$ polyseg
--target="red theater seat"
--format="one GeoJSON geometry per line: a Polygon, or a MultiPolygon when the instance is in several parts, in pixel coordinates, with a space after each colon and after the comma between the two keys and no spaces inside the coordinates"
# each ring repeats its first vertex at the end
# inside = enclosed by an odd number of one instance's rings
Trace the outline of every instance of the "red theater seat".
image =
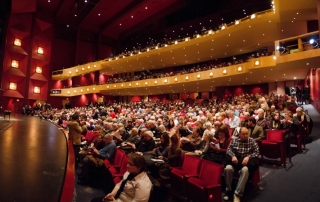
{"type": "Polygon", "coordinates": [[[124,155],[125,157],[125,152],[123,150],[119,149],[118,150],[117,148],[116,153],[114,158],[109,160],[107,159],[104,160],[104,164],[107,168],[112,167],[116,168],[120,168],[124,155]]]}
{"type": "Polygon", "coordinates": [[[190,201],[212,202],[220,202],[221,200],[221,178],[223,170],[223,166],[209,161],[203,160],[202,163],[199,178],[191,177],[188,179],[187,184],[188,197],[190,201]]]}
{"type": "MultiPolygon", "coordinates": [[[[264,156],[271,159],[279,159],[280,157],[280,162],[283,167],[286,167],[286,146],[284,141],[285,135],[286,135],[288,131],[284,130],[267,130],[266,135],[266,139],[261,141],[260,148],[260,153],[262,158],[262,160],[264,156]]],[[[291,157],[289,157],[289,161],[291,162],[291,157]]]]}
{"type": "Polygon", "coordinates": [[[190,177],[198,176],[200,167],[201,165],[201,159],[193,156],[187,155],[185,155],[181,171],[180,169],[174,168],[171,171],[171,178],[172,194],[176,196],[177,197],[185,197],[187,196],[186,185],[186,180],[190,177]]]}
{"type": "Polygon", "coordinates": [[[109,170],[113,178],[114,183],[116,184],[121,181],[124,174],[127,170],[127,164],[129,160],[129,157],[126,155],[124,155],[122,160],[121,165],[119,169],[117,169],[114,167],[109,167],[109,170]]]}

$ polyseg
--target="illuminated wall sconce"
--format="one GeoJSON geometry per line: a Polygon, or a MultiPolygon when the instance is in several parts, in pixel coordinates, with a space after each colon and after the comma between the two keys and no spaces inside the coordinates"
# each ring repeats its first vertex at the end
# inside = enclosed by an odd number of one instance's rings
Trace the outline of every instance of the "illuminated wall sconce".
{"type": "Polygon", "coordinates": [[[158,46],[156,46],[156,49],[158,49],[158,46]]]}
{"type": "Polygon", "coordinates": [[[132,84],[130,82],[129,84],[130,88],[132,84]]]}
{"type": "Polygon", "coordinates": [[[71,71],[69,71],[69,74],[71,74],[71,71]]]}
{"type": "Polygon", "coordinates": [[[95,87],[93,87],[93,90],[95,90],[95,87]]]}
{"type": "Polygon", "coordinates": [[[82,68],[83,72],[85,69],[83,66],[82,68]]]}
{"type": "Polygon", "coordinates": [[[78,91],[74,90],[74,94],[75,93],[78,91]]]}
{"type": "Polygon", "coordinates": [[[176,83],[178,80],[177,76],[175,79],[176,83]]]}
{"type": "Polygon", "coordinates": [[[17,83],[11,82],[9,84],[9,89],[12,90],[16,90],[17,88],[17,83]]]}
{"type": "Polygon", "coordinates": [[[237,70],[240,72],[241,70],[242,72],[242,67],[240,65],[237,70]]]}
{"type": "Polygon", "coordinates": [[[42,72],[42,67],[37,66],[36,69],[36,73],[37,73],[41,74],[42,72]]]}
{"type": "Polygon", "coordinates": [[[118,57],[116,57],[116,60],[118,60],[118,57]]]}
{"type": "Polygon", "coordinates": [[[201,35],[197,34],[197,38],[200,38],[200,36],[201,35]]]}
{"type": "Polygon", "coordinates": [[[109,86],[106,87],[109,88],[109,86]]]}
{"type": "Polygon", "coordinates": [[[258,60],[257,59],[254,63],[255,66],[259,66],[260,65],[260,61],[258,60]]]}
{"type": "Polygon", "coordinates": [[[256,14],[252,14],[251,17],[251,19],[254,19],[256,16],[256,14]]]}
{"type": "Polygon", "coordinates": [[[125,56],[122,57],[125,58],[125,56]]]}
{"type": "Polygon", "coordinates": [[[169,45],[165,44],[165,48],[166,47],[169,45]]]}
{"type": "Polygon", "coordinates": [[[17,46],[21,47],[21,40],[17,38],[15,38],[14,41],[14,45],[17,46]]]}
{"type": "Polygon", "coordinates": [[[211,73],[210,71],[210,77],[214,76],[213,75],[212,71],[211,73]]]}
{"type": "Polygon", "coordinates": [[[90,66],[87,66],[88,69],[90,69],[90,66]]]}
{"type": "Polygon", "coordinates": [[[121,84],[122,88],[124,85],[125,84],[121,84]]]}
{"type": "Polygon", "coordinates": [[[96,68],[96,65],[94,65],[94,68],[96,68]]]}
{"type": "Polygon", "coordinates": [[[12,60],[11,65],[11,67],[16,68],[20,67],[19,66],[19,61],[15,60],[12,60]]]}
{"type": "Polygon", "coordinates": [[[223,71],[223,74],[226,74],[227,72],[227,70],[225,68],[223,71]]]}
{"type": "Polygon", "coordinates": [[[79,91],[83,92],[83,89],[82,89],[79,91]]]}
{"type": "Polygon", "coordinates": [[[200,74],[198,74],[197,76],[198,80],[200,78],[200,74]]]}
{"type": "Polygon", "coordinates": [[[38,47],[37,52],[38,54],[42,54],[43,56],[44,52],[44,48],[42,47],[38,47]]]}
{"type": "Polygon", "coordinates": [[[237,20],[235,21],[235,25],[237,25],[241,22],[238,20],[237,20]]]}
{"type": "Polygon", "coordinates": [[[136,82],[136,86],[140,85],[138,84],[140,83],[136,82]]]}
{"type": "Polygon", "coordinates": [[[175,41],[175,44],[178,44],[178,41],[175,41]]]}
{"type": "Polygon", "coordinates": [[[89,91],[89,88],[87,88],[87,91],[89,91]]]}
{"type": "Polygon", "coordinates": [[[276,60],[276,56],[273,56],[273,59],[276,60]]]}
{"type": "Polygon", "coordinates": [[[166,79],[164,79],[164,81],[166,84],[168,80],[166,79]]]}
{"type": "Polygon", "coordinates": [[[147,52],[149,52],[149,50],[151,49],[147,48],[147,52]]]}
{"type": "Polygon", "coordinates": [[[226,27],[224,24],[221,28],[221,30],[224,30],[226,27]]]}
{"type": "Polygon", "coordinates": [[[67,94],[70,94],[70,91],[67,91],[67,94]]]}
{"type": "Polygon", "coordinates": [[[187,80],[190,78],[187,76],[184,78],[187,80]]]}
{"type": "Polygon", "coordinates": [[[148,85],[148,82],[145,82],[145,85],[148,85]]]}
{"type": "Polygon", "coordinates": [[[78,69],[76,69],[77,74],[78,73],[78,69]]]}
{"type": "Polygon", "coordinates": [[[118,86],[114,85],[114,89],[115,88],[118,86]]]}
{"type": "Polygon", "coordinates": [[[138,54],[141,54],[140,50],[138,54]]]}
{"type": "Polygon", "coordinates": [[[185,41],[189,41],[189,38],[185,38],[185,41]]]}
{"type": "Polygon", "coordinates": [[[132,54],[131,52],[130,56],[134,55],[132,54]]]}
{"type": "Polygon", "coordinates": [[[212,34],[213,32],[214,31],[210,30],[209,29],[208,34],[212,34]]]}
{"type": "Polygon", "coordinates": [[[158,83],[156,79],[154,82],[156,85],[158,83]]]}

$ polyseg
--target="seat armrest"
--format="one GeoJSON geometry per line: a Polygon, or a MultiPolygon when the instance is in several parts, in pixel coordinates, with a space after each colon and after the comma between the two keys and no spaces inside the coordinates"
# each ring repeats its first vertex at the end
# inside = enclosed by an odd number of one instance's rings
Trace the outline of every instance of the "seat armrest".
{"type": "Polygon", "coordinates": [[[123,174],[113,174],[113,177],[123,177],[123,174]]]}
{"type": "Polygon", "coordinates": [[[220,188],[222,186],[219,184],[215,184],[217,185],[211,185],[205,187],[208,189],[220,188]]]}
{"type": "Polygon", "coordinates": [[[195,175],[185,175],[186,178],[194,177],[197,178],[200,176],[197,174],[193,174],[195,175]]]}

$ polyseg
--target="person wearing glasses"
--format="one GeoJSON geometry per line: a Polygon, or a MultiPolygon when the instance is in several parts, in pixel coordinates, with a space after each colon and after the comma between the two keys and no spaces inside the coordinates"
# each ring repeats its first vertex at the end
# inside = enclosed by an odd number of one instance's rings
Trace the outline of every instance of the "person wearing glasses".
{"type": "Polygon", "coordinates": [[[146,171],[146,163],[143,157],[138,154],[132,153],[129,156],[129,160],[127,164],[127,171],[124,175],[122,181],[115,185],[115,186],[111,193],[109,193],[105,196],[92,199],[91,202],[111,201],[116,202],[130,202],[135,201],[144,202],[148,202],[150,196],[150,192],[153,185],[146,171]]]}

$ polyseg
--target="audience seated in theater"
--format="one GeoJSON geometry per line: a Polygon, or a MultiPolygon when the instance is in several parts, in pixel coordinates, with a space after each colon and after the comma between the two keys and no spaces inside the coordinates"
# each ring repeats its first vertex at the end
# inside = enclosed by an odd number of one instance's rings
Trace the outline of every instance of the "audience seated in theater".
{"type": "Polygon", "coordinates": [[[248,122],[248,126],[249,136],[252,138],[257,142],[264,139],[264,132],[262,127],[257,125],[256,124],[256,119],[254,118],[249,118],[248,122]]]}
{"type": "Polygon", "coordinates": [[[240,118],[237,116],[235,116],[234,111],[230,111],[229,114],[229,121],[228,119],[229,126],[232,130],[233,129],[237,127],[239,127],[240,123],[240,118]]]}
{"type": "Polygon", "coordinates": [[[229,128],[227,125],[223,125],[219,127],[216,132],[218,138],[213,141],[209,146],[210,146],[208,150],[203,154],[203,159],[205,159],[216,163],[221,164],[223,163],[225,159],[225,155],[228,147],[232,139],[229,133],[229,128]]]}
{"type": "Polygon", "coordinates": [[[260,126],[264,129],[268,128],[267,127],[267,119],[265,117],[265,111],[261,108],[260,108],[257,110],[256,123],[259,127],[260,126]]]}
{"type": "Polygon", "coordinates": [[[156,125],[155,121],[154,120],[150,120],[146,123],[148,123],[148,128],[153,134],[155,139],[156,137],[157,139],[160,138],[160,132],[157,126],[156,125]]]}
{"type": "Polygon", "coordinates": [[[141,155],[146,152],[151,151],[155,148],[155,142],[153,138],[154,137],[152,132],[148,130],[140,134],[142,135],[140,140],[137,144],[127,143],[127,145],[131,146],[133,150],[137,153],[141,155]]]}
{"type": "Polygon", "coordinates": [[[111,193],[109,193],[105,196],[92,199],[91,202],[113,201],[114,202],[130,202],[135,201],[144,202],[148,202],[150,196],[150,192],[152,187],[152,183],[146,172],[146,163],[143,157],[137,154],[131,153],[133,154],[129,154],[129,160],[127,166],[127,171],[124,175],[122,180],[115,186],[111,193]]]}
{"type": "Polygon", "coordinates": [[[200,133],[202,132],[200,128],[198,127],[194,127],[193,129],[193,133],[187,136],[188,137],[183,137],[179,140],[181,140],[181,148],[185,154],[187,152],[192,152],[198,149],[200,145],[201,140],[200,133]]]}
{"type": "Polygon", "coordinates": [[[224,163],[225,167],[224,172],[226,186],[226,190],[223,199],[227,201],[233,196],[235,201],[239,202],[243,195],[246,183],[250,175],[252,175],[259,166],[256,159],[259,155],[259,148],[256,142],[253,138],[249,137],[249,133],[248,128],[242,127],[239,134],[239,137],[232,139],[230,144],[227,150],[226,159],[224,163]],[[235,172],[239,172],[240,176],[235,190],[232,192],[232,183],[235,172]]]}
{"type": "Polygon", "coordinates": [[[203,138],[203,139],[200,143],[198,147],[195,151],[185,153],[187,154],[185,155],[190,155],[199,157],[203,157],[203,154],[210,151],[207,150],[210,150],[210,144],[215,140],[214,136],[214,132],[210,131],[206,132],[208,133],[204,133],[203,138]]]}
{"type": "Polygon", "coordinates": [[[243,127],[248,127],[248,121],[250,117],[250,113],[249,112],[245,112],[243,113],[244,117],[244,120],[241,121],[240,126],[243,127]]]}
{"type": "Polygon", "coordinates": [[[220,122],[225,125],[229,125],[229,119],[227,117],[226,112],[220,112],[219,115],[220,116],[219,119],[220,122]]]}
{"type": "Polygon", "coordinates": [[[114,158],[116,150],[116,145],[111,134],[106,134],[104,137],[105,145],[102,149],[98,150],[96,148],[92,148],[92,151],[82,160],[83,164],[81,168],[81,173],[79,179],[79,184],[84,184],[88,182],[90,175],[91,166],[92,167],[99,167],[104,166],[103,161],[103,160],[107,159],[111,159],[114,158]]]}
{"type": "Polygon", "coordinates": [[[280,118],[280,113],[278,112],[274,112],[268,128],[270,129],[279,130],[283,128],[283,124],[282,126],[280,118]]]}

